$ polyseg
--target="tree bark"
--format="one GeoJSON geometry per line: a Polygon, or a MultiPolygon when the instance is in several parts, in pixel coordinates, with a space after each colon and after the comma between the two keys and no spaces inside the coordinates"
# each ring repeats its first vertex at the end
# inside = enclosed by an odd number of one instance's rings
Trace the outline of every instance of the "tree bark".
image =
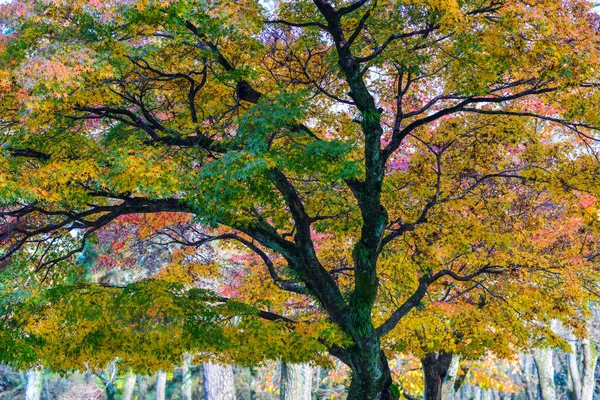
{"type": "Polygon", "coordinates": [[[165,400],[166,396],[166,385],[167,375],[165,371],[159,370],[157,374],[156,383],[156,400],[165,400]]]}
{"type": "Polygon", "coordinates": [[[491,390],[487,390],[483,388],[480,389],[481,393],[481,400],[492,400],[493,398],[493,393],[491,390]]]}
{"type": "Polygon", "coordinates": [[[280,400],[311,400],[313,375],[313,367],[309,364],[289,364],[282,361],[281,369],[280,400]]]}
{"type": "Polygon", "coordinates": [[[577,345],[573,336],[570,341],[571,353],[567,353],[568,367],[568,371],[570,379],[571,386],[572,400],[581,400],[581,378],[579,370],[578,354],[577,345]]]}
{"type": "Polygon", "coordinates": [[[130,372],[126,375],[123,388],[122,400],[131,400],[132,398],[133,392],[135,387],[136,379],[137,378],[135,374],[131,372],[130,372]]]}
{"type": "Polygon", "coordinates": [[[460,362],[460,356],[452,353],[451,361],[445,378],[442,384],[442,400],[450,400],[454,398],[456,388],[455,386],[457,379],[460,362]]]}
{"type": "Polygon", "coordinates": [[[182,396],[182,400],[192,400],[192,376],[191,372],[192,362],[193,356],[190,354],[186,354],[183,359],[182,374],[182,384],[181,388],[182,396]]]}
{"type": "Polygon", "coordinates": [[[147,393],[148,389],[148,385],[147,381],[146,376],[140,376],[142,375],[138,376],[138,387],[139,399],[142,400],[146,400],[147,393]]]}
{"type": "Polygon", "coordinates": [[[591,400],[593,399],[595,384],[595,371],[597,359],[597,355],[594,346],[588,338],[581,340],[583,363],[583,374],[581,384],[581,400],[591,400]]]}
{"type": "Polygon", "coordinates": [[[203,367],[204,385],[204,394],[205,400],[235,400],[235,390],[233,368],[231,365],[220,365],[208,363],[204,363],[203,367]]]}
{"type": "Polygon", "coordinates": [[[107,400],[117,400],[117,389],[115,385],[115,381],[117,374],[117,368],[115,363],[113,360],[108,366],[104,372],[97,375],[102,381],[105,386],[105,392],[107,400]]]}
{"type": "Polygon", "coordinates": [[[424,400],[442,400],[442,393],[443,385],[446,380],[453,357],[451,353],[439,352],[441,353],[428,353],[421,361],[423,370],[425,385],[424,396],[424,400]]]}
{"type": "Polygon", "coordinates": [[[392,383],[392,377],[388,363],[384,353],[379,346],[379,339],[372,341],[369,339],[365,339],[360,346],[356,345],[346,351],[341,359],[349,366],[352,371],[347,400],[388,400],[392,398],[390,387],[392,383]]]}
{"type": "Polygon", "coordinates": [[[42,383],[41,370],[29,370],[26,374],[26,391],[25,396],[26,400],[40,400],[41,398],[42,383]]]}
{"type": "Polygon", "coordinates": [[[523,368],[523,374],[525,386],[526,396],[527,394],[527,400],[537,400],[538,396],[537,395],[537,386],[534,386],[532,381],[533,369],[533,363],[532,356],[528,354],[524,354],[521,356],[523,368]]]}
{"type": "Polygon", "coordinates": [[[349,400],[389,400],[392,398],[390,388],[392,383],[391,374],[386,356],[380,348],[378,339],[366,338],[362,341],[359,346],[356,345],[346,351],[341,359],[351,368],[352,372],[350,385],[347,398],[349,400]]]}
{"type": "Polygon", "coordinates": [[[549,348],[537,348],[533,350],[533,357],[537,367],[542,398],[544,400],[555,400],[556,398],[554,380],[553,350],[554,349],[549,348]]]}

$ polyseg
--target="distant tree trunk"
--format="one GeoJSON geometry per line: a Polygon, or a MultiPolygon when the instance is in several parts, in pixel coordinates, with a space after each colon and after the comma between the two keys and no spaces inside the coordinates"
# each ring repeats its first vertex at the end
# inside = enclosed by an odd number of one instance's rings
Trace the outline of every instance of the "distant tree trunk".
{"type": "Polygon", "coordinates": [[[92,371],[88,369],[85,373],[84,376],[84,380],[86,384],[91,385],[95,385],[94,376],[93,372],[92,371]]]}
{"type": "Polygon", "coordinates": [[[452,353],[439,352],[441,353],[428,353],[421,361],[423,370],[425,385],[424,396],[424,400],[442,400],[442,391],[443,385],[448,373],[452,359],[452,353]]]}
{"type": "Polygon", "coordinates": [[[311,400],[313,375],[313,367],[309,364],[289,364],[285,362],[281,362],[281,369],[280,400],[311,400]]]}
{"type": "Polygon", "coordinates": [[[460,356],[452,353],[451,361],[445,378],[442,384],[442,400],[449,400],[453,399],[456,389],[455,385],[457,381],[458,371],[460,363],[460,356]]]}
{"type": "Polygon", "coordinates": [[[528,400],[537,400],[538,396],[537,395],[537,386],[534,385],[532,381],[533,371],[533,360],[532,356],[528,354],[522,355],[523,372],[526,394],[528,400]]]}
{"type": "Polygon", "coordinates": [[[205,400],[235,400],[235,392],[233,368],[231,365],[220,365],[208,363],[203,363],[204,391],[205,400]]]}
{"type": "Polygon", "coordinates": [[[146,400],[146,399],[148,388],[147,380],[145,376],[138,376],[138,388],[139,400],[146,400]]]}
{"type": "Polygon", "coordinates": [[[136,380],[136,375],[131,372],[130,372],[126,375],[123,388],[123,392],[121,400],[131,400],[135,386],[136,380]]]}
{"type": "Polygon", "coordinates": [[[572,400],[581,400],[581,378],[579,370],[578,353],[577,345],[572,337],[570,342],[571,348],[571,353],[567,353],[568,369],[568,374],[570,378],[569,383],[570,383],[571,395],[572,400]]]}
{"type": "Polygon", "coordinates": [[[250,369],[249,367],[250,377],[249,387],[250,391],[250,400],[255,400],[256,398],[257,376],[256,368],[252,367],[250,369]]]}
{"type": "Polygon", "coordinates": [[[26,400],[40,400],[41,398],[42,385],[41,370],[29,370],[26,374],[26,391],[25,396],[26,400]]]}
{"type": "Polygon", "coordinates": [[[581,384],[581,400],[591,400],[593,399],[595,384],[595,372],[597,357],[596,351],[589,338],[581,340],[583,363],[583,374],[581,384]]]}
{"type": "Polygon", "coordinates": [[[481,393],[481,400],[492,400],[493,398],[493,393],[491,390],[487,390],[483,388],[480,389],[481,393]]]}
{"type": "Polygon", "coordinates": [[[193,356],[190,354],[186,354],[183,359],[182,374],[182,385],[181,389],[182,393],[182,400],[192,400],[192,376],[191,371],[193,356]]]}
{"type": "Polygon", "coordinates": [[[117,369],[114,361],[109,364],[106,370],[100,373],[96,373],[96,377],[97,375],[103,383],[106,396],[107,400],[117,400],[117,390],[114,383],[117,373],[117,369]]]}
{"type": "Polygon", "coordinates": [[[156,383],[156,400],[165,400],[166,396],[166,385],[167,375],[165,371],[159,370],[157,374],[156,383]]]}
{"type": "Polygon", "coordinates": [[[554,378],[553,349],[549,348],[537,348],[533,350],[533,357],[537,367],[542,398],[544,400],[556,400],[554,378]]]}
{"type": "Polygon", "coordinates": [[[482,389],[478,387],[473,387],[474,394],[473,396],[473,400],[482,400],[482,397],[483,389],[482,389]]]}

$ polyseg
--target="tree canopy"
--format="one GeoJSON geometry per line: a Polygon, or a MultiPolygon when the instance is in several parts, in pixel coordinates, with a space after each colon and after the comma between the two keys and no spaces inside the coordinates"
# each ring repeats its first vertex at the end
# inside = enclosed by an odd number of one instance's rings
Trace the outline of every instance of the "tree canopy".
{"type": "MultiPolygon", "coordinates": [[[[600,20],[587,0],[505,0],[209,1],[158,1],[26,0],[1,5],[0,82],[0,178],[2,263],[12,269],[36,271],[43,283],[62,283],[74,259],[96,235],[126,215],[172,213],[189,215],[206,229],[165,230],[166,244],[193,248],[213,242],[249,254],[240,290],[229,291],[240,313],[264,318],[294,335],[294,324],[316,327],[316,343],[352,368],[349,398],[390,398],[393,385],[386,357],[395,352],[458,351],[474,356],[491,347],[501,355],[552,336],[544,324],[557,317],[577,329],[587,313],[583,303],[597,292],[594,264],[597,258],[597,133],[600,122],[598,81],[600,20]],[[420,325],[426,325],[418,344],[413,342],[420,325]],[[331,334],[332,325],[344,335],[331,334]]],[[[214,294],[201,292],[191,303],[195,311],[213,316],[214,294]]],[[[49,311],[69,316],[73,302],[49,311]]],[[[125,289],[145,291],[144,282],[125,289]]]]}

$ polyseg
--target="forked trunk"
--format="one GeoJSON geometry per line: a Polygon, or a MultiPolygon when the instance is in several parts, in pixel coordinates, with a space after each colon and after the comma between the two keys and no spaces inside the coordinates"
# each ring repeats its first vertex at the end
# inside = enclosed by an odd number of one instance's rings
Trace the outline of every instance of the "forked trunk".
{"type": "Polygon", "coordinates": [[[442,400],[443,386],[445,380],[452,360],[452,353],[439,352],[441,353],[428,353],[421,361],[423,369],[425,383],[424,400],[442,400]]]}

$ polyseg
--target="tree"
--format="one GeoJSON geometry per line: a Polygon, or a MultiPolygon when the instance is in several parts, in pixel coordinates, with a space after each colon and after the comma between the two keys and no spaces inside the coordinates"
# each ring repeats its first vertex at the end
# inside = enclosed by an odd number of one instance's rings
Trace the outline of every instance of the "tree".
{"type": "Polygon", "coordinates": [[[210,363],[203,363],[204,389],[204,395],[205,399],[214,400],[232,400],[236,398],[235,393],[233,367],[230,365],[221,365],[210,363]]]}
{"type": "Polygon", "coordinates": [[[547,400],[556,398],[554,381],[553,348],[539,348],[534,350],[533,355],[537,368],[542,399],[547,400]]]}
{"type": "MultiPolygon", "coordinates": [[[[590,315],[585,302],[596,297],[589,285],[597,279],[589,264],[581,262],[590,256],[584,248],[593,249],[596,245],[587,239],[596,235],[582,217],[580,205],[554,204],[541,192],[526,193],[522,188],[511,186],[501,189],[515,191],[510,195],[517,201],[495,200],[490,198],[486,205],[487,210],[501,206],[500,219],[491,225],[501,227],[500,232],[488,226],[485,233],[477,231],[477,227],[466,221],[479,221],[482,217],[481,213],[465,218],[468,214],[463,211],[459,220],[447,225],[456,227],[446,231],[449,237],[457,238],[448,243],[441,239],[429,243],[437,250],[431,255],[423,254],[420,262],[443,263],[443,258],[455,260],[477,257],[477,253],[464,250],[465,245],[479,239],[478,248],[484,249],[482,263],[491,262],[494,247],[512,246],[510,258],[503,255],[504,261],[516,265],[529,258],[538,260],[536,267],[556,272],[550,274],[524,275],[518,274],[505,276],[500,280],[492,278],[464,282],[448,283],[430,289],[428,298],[424,299],[419,310],[413,311],[410,318],[400,323],[402,330],[388,337],[395,342],[391,347],[407,350],[421,358],[425,377],[425,398],[442,398],[442,385],[449,371],[453,353],[458,354],[464,359],[479,359],[489,350],[502,358],[510,358],[520,351],[530,351],[533,345],[568,346],[550,326],[560,319],[573,328],[579,337],[589,335],[585,331],[588,324],[579,314],[590,315]],[[516,232],[530,239],[517,242],[505,236],[503,232],[516,232]],[[559,266],[569,265],[568,270],[559,266]]],[[[577,198],[579,203],[588,204],[590,199],[585,196],[577,198]]],[[[485,216],[489,223],[494,214],[485,216]]]]}
{"type": "Polygon", "coordinates": [[[26,400],[37,400],[41,399],[42,385],[42,374],[40,370],[29,370],[26,374],[26,391],[25,396],[26,400]]]}
{"type": "Polygon", "coordinates": [[[155,389],[156,389],[156,400],[165,400],[166,396],[166,390],[167,374],[165,371],[159,370],[157,373],[155,389]]]}
{"type": "MultiPolygon", "coordinates": [[[[550,264],[527,258],[515,265],[508,244],[490,249],[493,262],[480,263],[488,248],[478,248],[479,240],[460,241],[473,257],[464,262],[429,263],[437,247],[433,242],[455,240],[448,233],[462,209],[468,214],[493,215],[487,208],[490,192],[503,201],[510,194],[503,189],[515,182],[549,196],[554,203],[569,201],[574,190],[594,192],[597,169],[593,144],[598,120],[598,21],[588,1],[453,0],[437,1],[311,1],[279,2],[275,9],[266,9],[257,1],[98,2],[73,0],[52,3],[31,0],[1,5],[5,29],[0,56],[2,144],[0,183],[3,257],[13,263],[30,258],[45,281],[58,280],[66,263],[99,229],[123,215],[166,212],[187,213],[217,230],[194,237],[195,244],[232,241],[258,256],[281,296],[311,302],[315,312],[305,316],[293,313],[295,320],[263,310],[254,314],[288,330],[318,329],[319,346],[310,347],[293,362],[308,361],[317,350],[326,350],[352,368],[349,399],[390,398],[392,381],[384,349],[409,314],[421,305],[429,292],[445,282],[521,274],[520,282],[543,274],[550,264]],[[331,324],[345,334],[345,340],[330,340],[331,324]],[[391,285],[399,295],[391,301],[384,295],[391,285]],[[460,157],[469,148],[476,158],[460,157]],[[336,245],[338,257],[328,257],[336,245]],[[323,324],[300,324],[311,319],[323,324]]],[[[498,218],[469,221],[480,232],[497,227],[498,218]]],[[[507,230],[508,235],[525,251],[527,239],[507,230]]],[[[230,299],[203,297],[209,304],[230,299]]],[[[265,356],[279,356],[280,345],[265,356]]],[[[502,210],[499,200],[491,210],[502,210]]]]}
{"type": "Polygon", "coordinates": [[[130,372],[125,375],[125,377],[123,387],[123,389],[122,400],[128,400],[132,399],[133,392],[135,387],[137,376],[130,372]]]}
{"type": "Polygon", "coordinates": [[[282,361],[281,366],[280,400],[310,400],[312,397],[312,385],[314,370],[310,364],[289,364],[282,361]]]}
{"type": "Polygon", "coordinates": [[[181,391],[182,395],[181,396],[183,400],[192,400],[193,383],[192,378],[192,374],[191,367],[192,369],[193,356],[189,354],[185,354],[183,362],[183,365],[181,369],[182,380],[181,387],[181,391]]]}

